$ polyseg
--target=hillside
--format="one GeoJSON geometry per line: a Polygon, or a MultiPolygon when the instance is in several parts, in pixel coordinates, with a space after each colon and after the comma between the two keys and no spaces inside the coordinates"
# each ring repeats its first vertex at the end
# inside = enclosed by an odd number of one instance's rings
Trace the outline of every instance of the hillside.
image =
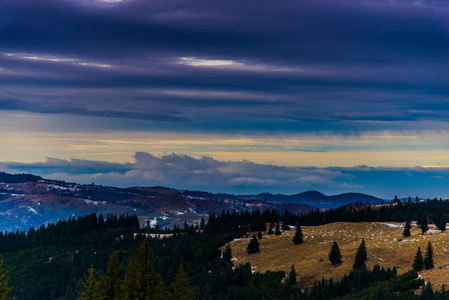
{"type": "Polygon", "coordinates": [[[376,264],[386,267],[398,267],[398,273],[403,273],[411,269],[412,263],[418,247],[425,253],[428,241],[433,245],[435,269],[420,272],[424,279],[431,281],[435,288],[440,289],[443,284],[447,285],[449,281],[449,266],[447,249],[449,248],[449,232],[442,233],[432,225],[426,235],[421,235],[419,230],[415,224],[411,229],[412,236],[408,238],[402,238],[403,223],[347,223],[339,222],[313,227],[301,227],[304,235],[304,243],[295,246],[292,241],[295,231],[293,230],[283,232],[281,236],[263,234],[263,238],[259,241],[261,250],[260,254],[248,255],[245,250],[251,238],[237,239],[230,243],[234,259],[234,264],[237,265],[249,262],[254,270],[258,272],[264,272],[268,270],[289,272],[293,263],[297,273],[299,285],[304,289],[311,288],[316,280],[333,278],[338,280],[351,271],[356,251],[362,238],[365,239],[368,255],[367,265],[370,269],[376,264]],[[328,254],[334,239],[338,243],[343,259],[343,263],[335,268],[328,260],[328,254]],[[320,259],[326,260],[320,263],[320,259]]]}
{"type": "Polygon", "coordinates": [[[93,212],[105,214],[135,214],[139,217],[142,226],[158,224],[162,227],[166,226],[181,225],[186,221],[190,224],[199,222],[202,217],[207,217],[211,213],[219,213],[230,210],[240,211],[259,209],[275,209],[281,212],[287,209],[291,212],[297,214],[305,213],[315,209],[309,205],[284,203],[275,204],[257,198],[253,199],[223,194],[214,194],[203,192],[178,190],[161,187],[143,187],[121,188],[93,185],[84,185],[59,181],[46,180],[32,175],[9,175],[4,172],[0,178],[0,213],[2,217],[0,221],[0,231],[5,231],[27,230],[31,227],[38,227],[49,222],[54,222],[74,216],[82,216],[93,212]]]}
{"type": "Polygon", "coordinates": [[[330,208],[336,208],[340,206],[352,203],[360,202],[374,204],[382,204],[383,199],[379,198],[369,195],[361,193],[345,193],[337,195],[332,195],[328,196],[320,192],[316,191],[308,191],[292,195],[283,195],[279,194],[275,195],[267,193],[257,195],[258,198],[263,198],[270,202],[279,203],[294,203],[313,206],[314,207],[329,209],[330,208]]]}

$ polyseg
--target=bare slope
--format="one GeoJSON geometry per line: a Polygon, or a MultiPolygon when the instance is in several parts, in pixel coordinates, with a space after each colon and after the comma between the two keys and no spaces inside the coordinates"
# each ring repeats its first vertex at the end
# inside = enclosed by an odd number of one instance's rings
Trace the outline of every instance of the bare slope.
{"type": "Polygon", "coordinates": [[[430,280],[435,287],[440,288],[443,283],[447,286],[449,281],[449,232],[442,233],[431,225],[428,233],[421,235],[416,225],[412,226],[412,236],[408,238],[402,238],[403,223],[345,223],[339,222],[315,227],[302,227],[304,242],[299,245],[294,245],[292,241],[295,230],[283,232],[281,236],[266,235],[260,240],[261,250],[260,254],[248,255],[245,250],[250,238],[236,240],[231,243],[232,253],[236,259],[235,264],[250,262],[256,271],[261,272],[268,270],[282,270],[288,273],[294,263],[301,288],[311,287],[315,281],[323,278],[333,278],[338,280],[345,274],[351,271],[356,251],[362,238],[365,238],[368,255],[368,264],[369,269],[376,264],[387,267],[397,267],[400,274],[410,269],[418,246],[425,252],[429,240],[433,244],[435,268],[431,270],[420,272],[425,280],[430,280]],[[328,260],[328,253],[334,240],[338,243],[343,259],[343,263],[335,268],[328,260]],[[326,260],[320,263],[321,258],[326,260]]]}

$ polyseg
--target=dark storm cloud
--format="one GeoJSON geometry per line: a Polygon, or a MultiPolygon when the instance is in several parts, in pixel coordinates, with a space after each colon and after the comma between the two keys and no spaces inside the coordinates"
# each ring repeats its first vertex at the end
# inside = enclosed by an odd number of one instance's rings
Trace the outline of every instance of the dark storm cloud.
{"type": "Polygon", "coordinates": [[[259,193],[263,192],[282,193],[296,193],[314,189],[327,193],[338,193],[358,191],[389,199],[397,195],[401,197],[413,196],[428,197],[444,197],[449,191],[447,184],[449,180],[449,168],[378,168],[362,166],[350,168],[283,167],[265,164],[259,164],[246,161],[219,161],[211,157],[194,158],[186,155],[175,154],[165,155],[159,157],[143,152],[139,152],[134,155],[135,162],[122,164],[98,161],[73,159],[67,160],[48,158],[44,163],[0,163],[0,170],[12,172],[29,172],[49,178],[74,181],[82,183],[92,183],[119,186],[166,186],[184,189],[206,190],[214,192],[241,193],[259,193]]]}
{"type": "Polygon", "coordinates": [[[189,122],[189,120],[182,117],[171,115],[166,115],[155,113],[145,113],[121,111],[103,110],[92,110],[81,107],[71,106],[56,106],[42,105],[36,102],[30,102],[12,98],[0,98],[0,110],[9,111],[21,111],[34,113],[51,114],[69,114],[83,116],[87,116],[111,118],[119,118],[152,121],[182,122],[189,122]]]}
{"type": "MultiPolygon", "coordinates": [[[[424,128],[413,123],[424,121],[447,121],[449,114],[441,109],[448,100],[449,24],[447,20],[448,4],[443,1],[267,1],[160,1],[126,0],[115,2],[76,0],[54,1],[3,0],[0,10],[0,83],[5,99],[20,98],[23,102],[2,104],[1,110],[18,109],[43,114],[56,113],[117,118],[122,114],[110,109],[119,106],[125,119],[182,122],[191,120],[190,130],[228,130],[339,131],[378,130],[397,128],[397,121],[405,122],[401,128],[424,128]],[[53,103],[56,97],[69,99],[59,107],[53,103]],[[75,97],[73,89],[80,89],[75,97]]],[[[177,130],[169,124],[157,128],[177,130]]]]}

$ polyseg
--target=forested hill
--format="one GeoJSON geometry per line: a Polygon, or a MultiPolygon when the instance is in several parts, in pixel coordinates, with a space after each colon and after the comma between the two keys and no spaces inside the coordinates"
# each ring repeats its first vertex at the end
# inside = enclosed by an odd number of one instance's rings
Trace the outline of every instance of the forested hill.
{"type": "MultiPolygon", "coordinates": [[[[250,263],[237,266],[233,265],[232,251],[237,251],[224,246],[231,241],[260,232],[267,239],[283,238],[278,225],[271,238],[268,224],[284,224],[283,230],[288,230],[287,224],[317,225],[338,221],[397,221],[409,218],[417,221],[443,219],[449,214],[449,203],[442,201],[430,200],[422,203],[414,202],[401,204],[393,203],[381,206],[353,205],[323,212],[317,211],[301,215],[286,212],[280,213],[275,210],[213,213],[207,219],[193,225],[184,224],[182,228],[176,227],[172,230],[153,228],[140,228],[137,216],[127,215],[123,216],[90,214],[84,217],[73,218],[31,230],[27,235],[23,232],[0,234],[0,252],[4,259],[4,267],[9,271],[10,285],[14,287],[13,294],[19,299],[76,299],[77,294],[86,290],[85,282],[90,265],[101,280],[103,274],[110,274],[108,263],[111,253],[115,253],[118,263],[117,278],[140,278],[138,265],[146,264],[144,257],[151,262],[147,270],[158,284],[158,290],[165,292],[161,299],[168,299],[168,294],[176,292],[175,282],[182,264],[190,283],[184,281],[199,299],[327,299],[335,297],[354,299],[369,299],[374,294],[380,299],[422,299],[414,290],[423,285],[423,280],[418,278],[416,272],[412,271],[399,275],[396,269],[375,267],[371,270],[357,268],[338,282],[318,279],[317,283],[304,293],[291,275],[281,271],[255,272],[250,263]],[[148,239],[151,249],[143,244],[148,239]]],[[[120,293],[132,293],[133,286],[128,279],[120,293]]],[[[301,239],[297,245],[295,241],[290,241],[290,247],[307,247],[307,240],[301,239]]],[[[435,295],[430,286],[426,286],[422,293],[435,295]]],[[[249,255],[263,255],[264,249],[260,249],[260,254],[249,255]]],[[[438,297],[445,294],[438,292],[438,297]]],[[[329,264],[329,268],[336,267],[329,264]]]]}
{"type": "Polygon", "coordinates": [[[257,195],[233,195],[220,193],[216,194],[199,191],[180,190],[163,187],[139,187],[121,188],[89,184],[80,184],[62,181],[43,179],[38,176],[27,174],[12,174],[0,173],[0,212],[3,216],[0,220],[0,231],[6,231],[27,230],[31,227],[36,227],[49,222],[55,222],[74,216],[82,216],[93,212],[105,214],[137,214],[142,225],[149,223],[155,225],[173,227],[174,224],[181,225],[186,221],[191,224],[199,221],[202,217],[206,217],[211,213],[219,213],[223,211],[234,210],[238,212],[269,209],[274,209],[280,212],[287,210],[296,214],[303,214],[319,208],[331,208],[343,204],[359,202],[375,204],[380,203],[381,199],[361,194],[345,194],[334,196],[327,196],[315,191],[311,191],[294,195],[276,195],[265,193],[257,195]]]}
{"type": "Polygon", "coordinates": [[[3,183],[17,183],[32,182],[36,182],[43,179],[42,178],[42,177],[30,174],[9,174],[4,172],[0,172],[0,182],[3,183]]]}
{"type": "Polygon", "coordinates": [[[312,190],[292,195],[286,195],[278,194],[276,195],[268,193],[265,193],[257,195],[258,198],[263,198],[270,202],[277,203],[295,203],[313,206],[313,207],[329,209],[327,208],[336,208],[340,206],[352,203],[360,202],[374,204],[381,204],[384,200],[380,198],[365,194],[361,193],[347,193],[336,195],[332,195],[328,196],[320,192],[312,190]]]}

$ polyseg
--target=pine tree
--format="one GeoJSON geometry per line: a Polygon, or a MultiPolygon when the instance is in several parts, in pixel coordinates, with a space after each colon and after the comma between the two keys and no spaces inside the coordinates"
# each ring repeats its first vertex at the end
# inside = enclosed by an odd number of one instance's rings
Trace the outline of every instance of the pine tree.
{"type": "Polygon", "coordinates": [[[231,262],[232,260],[232,253],[231,248],[229,242],[226,246],[224,251],[223,252],[223,259],[227,262],[231,262]]]}
{"type": "Polygon", "coordinates": [[[144,240],[137,254],[133,255],[130,259],[127,269],[127,273],[124,280],[123,287],[124,300],[142,300],[165,299],[167,298],[167,291],[162,281],[160,274],[155,271],[154,264],[156,258],[154,257],[150,246],[148,240],[144,240]]]}
{"type": "Polygon", "coordinates": [[[368,258],[367,257],[367,253],[364,239],[363,238],[356,253],[355,260],[353,266],[353,270],[357,270],[366,269],[366,262],[368,258]]]}
{"type": "Polygon", "coordinates": [[[262,239],[262,232],[260,231],[258,231],[257,237],[258,239],[262,239]]]}
{"type": "Polygon", "coordinates": [[[441,220],[440,218],[439,228],[437,228],[443,232],[447,229],[446,228],[447,220],[446,215],[442,215],[441,220]]]}
{"type": "Polygon", "coordinates": [[[411,225],[409,219],[407,219],[405,225],[404,224],[403,236],[406,237],[410,237],[411,233],[410,234],[411,225]]]}
{"type": "Polygon", "coordinates": [[[15,300],[15,297],[8,297],[8,295],[12,290],[13,288],[8,286],[8,279],[9,281],[8,271],[7,271],[2,267],[3,265],[3,257],[0,256],[0,299],[11,300],[15,300]]]}
{"type": "Polygon", "coordinates": [[[297,285],[296,284],[297,282],[297,278],[295,268],[293,263],[291,269],[291,270],[289,274],[287,284],[291,286],[297,285]]]}
{"type": "Polygon", "coordinates": [[[445,215],[443,215],[441,211],[437,211],[434,215],[433,220],[437,228],[443,232],[446,230],[446,226],[447,220],[445,215]]]}
{"type": "Polygon", "coordinates": [[[298,227],[297,225],[295,236],[294,235],[293,240],[294,244],[299,244],[303,242],[303,236],[301,228],[299,224],[298,223],[298,227]]]}
{"type": "Polygon", "coordinates": [[[255,253],[260,252],[259,245],[259,243],[255,235],[254,234],[248,245],[246,249],[248,254],[252,254],[255,253]]]}
{"type": "Polygon", "coordinates": [[[121,286],[122,280],[119,275],[120,271],[120,267],[117,260],[117,255],[113,251],[109,258],[109,262],[107,266],[107,275],[104,276],[102,280],[105,288],[104,295],[104,300],[115,300],[119,299],[121,291],[121,286]]]}
{"type": "Polygon", "coordinates": [[[434,268],[433,255],[433,251],[432,246],[430,241],[429,240],[428,245],[426,251],[426,255],[424,259],[424,267],[426,270],[434,268]]]}
{"type": "Polygon", "coordinates": [[[426,300],[428,300],[435,299],[434,294],[430,281],[428,281],[425,286],[423,286],[421,294],[421,299],[426,300]]]}
{"type": "Polygon", "coordinates": [[[204,230],[205,226],[205,220],[203,216],[201,219],[200,226],[200,230],[204,230]]]}
{"type": "Polygon", "coordinates": [[[423,270],[424,265],[422,253],[420,248],[419,246],[415,256],[412,267],[416,272],[423,270]]]}
{"type": "Polygon", "coordinates": [[[280,226],[279,222],[278,224],[277,222],[275,230],[275,235],[281,235],[280,226]]]}
{"type": "Polygon", "coordinates": [[[195,296],[192,288],[189,281],[188,276],[183,267],[182,263],[179,268],[177,270],[175,275],[174,280],[171,285],[173,290],[173,299],[180,300],[195,300],[195,296]]]}
{"type": "Polygon", "coordinates": [[[86,280],[83,284],[84,287],[84,291],[80,293],[78,299],[83,300],[100,300],[103,298],[100,292],[100,283],[96,278],[96,274],[95,270],[91,264],[91,268],[88,270],[89,274],[87,279],[86,280]]]}
{"type": "Polygon", "coordinates": [[[428,225],[428,221],[426,216],[424,212],[425,211],[421,209],[419,213],[417,223],[421,230],[423,235],[424,234],[429,230],[428,225]]]}
{"type": "Polygon", "coordinates": [[[334,265],[338,264],[342,262],[342,256],[339,249],[338,245],[336,241],[334,241],[330,251],[329,254],[329,261],[334,265]]]}

